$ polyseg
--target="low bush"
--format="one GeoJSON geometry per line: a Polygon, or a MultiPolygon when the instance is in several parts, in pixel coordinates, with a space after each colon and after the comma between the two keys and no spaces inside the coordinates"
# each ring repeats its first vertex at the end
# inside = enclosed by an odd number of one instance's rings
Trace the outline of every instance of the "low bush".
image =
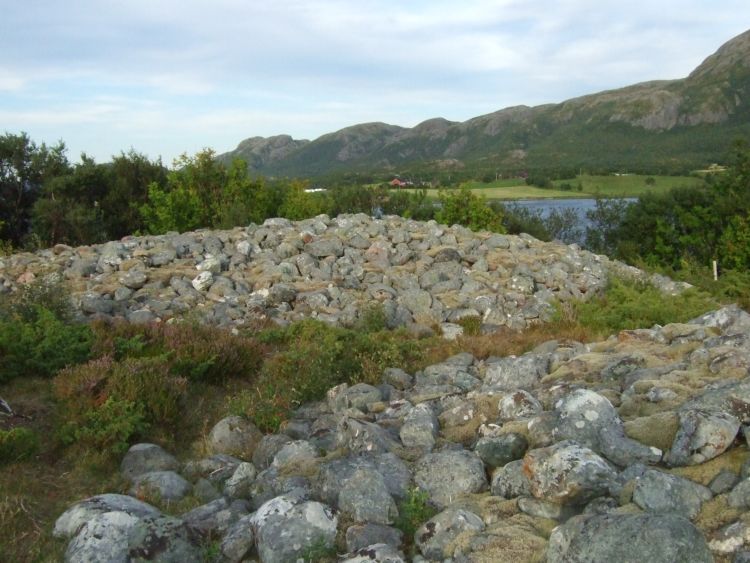
{"type": "Polygon", "coordinates": [[[76,443],[82,446],[97,449],[106,455],[120,456],[126,452],[132,439],[143,434],[148,428],[143,405],[134,401],[121,400],[109,397],[103,404],[94,409],[88,410],[84,413],[82,422],[78,424],[71,422],[64,425],[61,435],[64,442],[69,444],[76,443]]]}
{"type": "Polygon", "coordinates": [[[433,506],[428,503],[429,497],[428,493],[415,487],[409,490],[405,499],[400,502],[398,507],[399,515],[394,526],[403,532],[406,546],[413,550],[413,541],[415,533],[424,523],[435,515],[437,511],[433,506]]]}
{"type": "Polygon", "coordinates": [[[0,379],[0,383],[22,376],[51,376],[64,367],[84,362],[90,358],[93,339],[91,330],[87,325],[64,322],[51,311],[41,306],[27,310],[24,317],[19,316],[0,318],[0,379]]]}
{"type": "Polygon", "coordinates": [[[38,434],[29,428],[17,427],[6,431],[0,429],[0,465],[7,463],[11,463],[31,458],[39,451],[40,443],[38,434]]]}
{"type": "Polygon", "coordinates": [[[140,434],[150,425],[167,431],[174,430],[179,426],[183,403],[187,393],[187,380],[171,373],[169,364],[165,356],[149,358],[127,358],[118,362],[108,355],[86,363],[61,370],[53,381],[55,397],[59,400],[59,409],[64,422],[61,439],[69,445],[80,439],[84,445],[106,448],[109,454],[118,454],[131,438],[140,434]]]}
{"type": "MultiPolygon", "coordinates": [[[[718,302],[705,292],[695,289],[689,289],[675,296],[669,296],[650,284],[642,282],[612,278],[602,296],[593,298],[587,301],[570,301],[566,306],[567,313],[576,322],[593,330],[608,334],[627,329],[646,328],[657,324],[662,325],[678,322],[685,322],[717,307],[718,302]]],[[[558,321],[560,317],[560,309],[558,309],[558,321]]]]}

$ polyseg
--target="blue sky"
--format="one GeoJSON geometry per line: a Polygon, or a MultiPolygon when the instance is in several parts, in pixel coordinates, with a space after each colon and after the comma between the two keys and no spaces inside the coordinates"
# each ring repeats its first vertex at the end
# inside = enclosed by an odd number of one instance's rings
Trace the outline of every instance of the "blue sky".
{"type": "Polygon", "coordinates": [[[628,3],[600,0],[442,0],[402,2],[382,0],[215,0],[209,1],[3,0],[0,22],[0,132],[27,132],[37,142],[65,141],[72,161],[83,151],[102,162],[130,147],[169,164],[175,156],[209,147],[221,152],[233,149],[243,138],[285,133],[308,140],[355,123],[380,121],[409,127],[437,115],[458,122],[516,104],[537,105],[647,80],[683,77],[727,40],[750,27],[750,3],[746,0],[632,0],[628,3]]]}

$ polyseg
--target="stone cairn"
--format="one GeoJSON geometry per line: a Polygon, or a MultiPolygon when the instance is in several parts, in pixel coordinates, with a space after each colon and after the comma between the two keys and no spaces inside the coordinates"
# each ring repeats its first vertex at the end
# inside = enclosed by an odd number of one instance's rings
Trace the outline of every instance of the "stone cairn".
{"type": "MultiPolygon", "coordinates": [[[[0,259],[0,293],[15,291],[20,285],[39,279],[61,279],[69,287],[82,318],[117,317],[136,323],[164,321],[189,313],[205,323],[233,327],[264,317],[282,323],[309,317],[344,326],[353,324],[363,310],[381,302],[389,326],[442,327],[444,333],[455,334],[459,329],[455,323],[465,317],[480,317],[486,328],[504,326],[519,330],[550,315],[550,302],[584,298],[602,289],[610,274],[645,277],[643,272],[571,245],[541,242],[527,235],[513,236],[474,232],[459,226],[447,227],[431,221],[426,223],[390,216],[377,220],[363,214],[330,218],[325,215],[299,222],[271,218],[263,224],[223,231],[209,231],[126,238],[117,242],[73,248],[63,245],[33,253],[21,253],[0,259]]],[[[666,292],[679,291],[682,285],[657,275],[649,279],[666,292]]]]}
{"type": "MultiPolygon", "coordinates": [[[[244,417],[220,419],[207,436],[208,457],[192,460],[151,443],[134,444],[123,458],[120,470],[128,484],[127,494],[101,494],[73,504],[56,522],[53,534],[68,541],[66,561],[309,561],[325,557],[348,562],[453,561],[457,562],[750,561],[750,463],[746,444],[750,413],[750,315],[733,305],[686,323],[623,331],[602,342],[549,341],[520,356],[477,358],[464,352],[414,374],[389,367],[378,385],[340,385],[330,390],[324,400],[299,407],[277,433],[264,435],[244,417]],[[401,518],[423,501],[437,511],[408,539],[398,527],[401,518]],[[146,500],[164,506],[197,506],[170,516],[146,500]]],[[[200,310],[204,320],[231,328],[261,314],[283,323],[309,315],[343,325],[353,322],[366,304],[379,300],[393,326],[448,325],[466,316],[480,316],[485,325],[519,328],[544,318],[550,301],[585,297],[603,286],[609,273],[643,274],[575,247],[392,218],[377,220],[360,215],[293,223],[277,219],[243,229],[137,238],[77,249],[64,247],[2,259],[0,273],[6,290],[50,273],[67,279],[85,316],[121,316],[136,322],[166,320],[188,309],[200,310]]],[[[664,291],[679,291],[679,285],[655,277],[664,291]]]]}
{"type": "Polygon", "coordinates": [[[438,512],[414,533],[412,561],[499,562],[537,561],[560,562],[622,561],[669,562],[750,561],[750,466],[746,443],[750,412],[750,314],[730,306],[688,323],[626,331],[596,344],[550,341],[521,356],[491,357],[481,361],[464,352],[412,375],[394,367],[384,371],[381,385],[340,385],[330,390],[325,400],[300,407],[277,433],[264,435],[242,417],[220,419],[208,435],[208,458],[179,460],[156,444],[133,445],[122,460],[121,475],[131,484],[127,495],[103,494],[75,503],[56,521],[54,535],[69,539],[66,561],[201,561],[206,555],[197,545],[199,538],[214,538],[216,561],[309,562],[328,548],[346,546],[334,559],[349,562],[406,562],[403,533],[395,525],[417,490],[438,512]],[[171,517],[141,499],[157,498],[168,504],[190,496],[198,507],[171,517]]]}

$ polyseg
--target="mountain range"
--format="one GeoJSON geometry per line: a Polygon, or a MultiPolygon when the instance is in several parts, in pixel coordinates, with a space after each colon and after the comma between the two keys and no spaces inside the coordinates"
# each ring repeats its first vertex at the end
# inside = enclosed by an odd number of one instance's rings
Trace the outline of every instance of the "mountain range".
{"type": "Polygon", "coordinates": [[[316,178],[347,174],[383,176],[394,174],[428,174],[443,171],[463,171],[475,175],[546,169],[626,170],[654,173],[682,172],[725,159],[735,139],[750,139],[750,30],[724,44],[684,79],[651,81],[576,98],[555,104],[510,107],[463,122],[454,122],[441,118],[427,120],[412,128],[380,123],[357,124],[322,136],[312,141],[294,139],[287,135],[245,138],[233,151],[218,156],[225,162],[240,156],[254,174],[316,178]]]}

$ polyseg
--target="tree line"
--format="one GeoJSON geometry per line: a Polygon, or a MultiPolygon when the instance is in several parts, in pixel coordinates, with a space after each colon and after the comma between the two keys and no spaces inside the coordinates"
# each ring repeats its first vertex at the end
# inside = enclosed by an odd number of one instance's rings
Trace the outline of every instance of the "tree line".
{"type": "MultiPolygon", "coordinates": [[[[471,228],[513,233],[527,232],[543,240],[564,239],[580,228],[575,214],[555,213],[545,218],[516,207],[487,202],[466,187],[441,191],[437,203],[428,198],[425,190],[393,191],[386,185],[334,185],[318,193],[308,181],[284,179],[276,180],[250,176],[245,162],[239,159],[227,164],[220,162],[209,148],[190,156],[182,154],[169,169],[159,160],[152,160],[133,150],[113,157],[109,163],[98,163],[84,154],[78,164],[69,162],[63,142],[51,146],[35,144],[26,133],[0,135],[0,240],[15,247],[45,247],[60,243],[79,245],[114,240],[132,234],[159,234],[169,231],[186,231],[202,228],[228,228],[279,216],[297,220],[325,213],[333,216],[343,213],[394,214],[421,220],[435,219],[446,224],[460,223],[471,228]]],[[[717,260],[723,269],[740,270],[750,268],[750,149],[745,145],[736,145],[728,170],[700,188],[679,188],[664,194],[646,194],[631,206],[620,200],[601,200],[589,217],[593,225],[586,229],[584,242],[591,250],[655,268],[677,270],[717,260]]]]}

